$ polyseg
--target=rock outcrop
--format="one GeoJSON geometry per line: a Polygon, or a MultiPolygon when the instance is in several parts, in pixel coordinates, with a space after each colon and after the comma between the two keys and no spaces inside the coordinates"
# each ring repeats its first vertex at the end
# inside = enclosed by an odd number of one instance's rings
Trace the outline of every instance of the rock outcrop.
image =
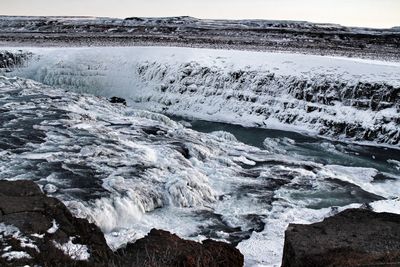
{"type": "Polygon", "coordinates": [[[118,97],[114,96],[112,97],[108,100],[112,103],[117,104],[121,104],[126,106],[127,104],[126,100],[123,98],[118,97]]]}
{"type": "Polygon", "coordinates": [[[32,181],[0,181],[0,266],[22,266],[26,265],[37,266],[155,266],[243,266],[243,256],[237,249],[226,243],[209,240],[202,243],[184,240],[175,235],[168,232],[154,229],[145,237],[115,252],[111,251],[107,245],[103,234],[97,226],[83,219],[73,217],[64,204],[54,198],[48,197],[42,193],[39,187],[32,181]]]}
{"type": "Polygon", "coordinates": [[[242,254],[235,248],[228,244],[211,240],[205,240],[202,244],[197,242],[186,240],[181,240],[178,236],[165,231],[153,229],[146,237],[139,240],[132,244],[128,244],[126,248],[119,251],[118,252],[127,264],[134,263],[134,266],[176,266],[199,267],[206,267],[243,266],[244,258],[242,254]]]}
{"type": "Polygon", "coordinates": [[[349,266],[400,266],[400,215],[387,213],[376,213],[369,210],[359,209],[350,209],[342,212],[321,222],[308,225],[290,224],[285,233],[285,241],[282,267],[349,266]]]}
{"type": "Polygon", "coordinates": [[[0,266],[10,266],[30,264],[37,264],[41,266],[62,266],[75,265],[78,259],[80,266],[87,266],[100,265],[106,259],[112,259],[114,255],[107,245],[103,234],[97,226],[85,220],[73,217],[66,207],[59,200],[45,196],[36,184],[31,181],[0,181],[0,266]]]}
{"type": "Polygon", "coordinates": [[[90,45],[107,46],[147,45],[237,49],[277,51],[291,51],[324,55],[329,54],[378,58],[392,58],[399,59],[400,30],[396,27],[389,29],[374,29],[347,27],[334,24],[321,24],[302,21],[241,20],[204,20],[186,16],[155,18],[142,18],[132,17],[124,19],[112,18],[72,17],[47,17],[39,16],[19,17],[0,16],[0,41],[5,44],[24,44],[48,46],[86,46],[90,45]]]}
{"type": "Polygon", "coordinates": [[[0,73],[3,71],[8,72],[12,70],[16,67],[23,65],[24,62],[29,59],[32,55],[31,53],[21,52],[23,51],[18,52],[0,51],[0,73]]]}

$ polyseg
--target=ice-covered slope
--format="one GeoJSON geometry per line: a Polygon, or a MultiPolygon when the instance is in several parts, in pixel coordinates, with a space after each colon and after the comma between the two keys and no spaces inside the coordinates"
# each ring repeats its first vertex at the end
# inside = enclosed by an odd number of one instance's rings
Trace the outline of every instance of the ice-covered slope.
{"type": "Polygon", "coordinates": [[[363,141],[398,146],[400,139],[400,64],[387,62],[292,54],[176,48],[89,48],[25,49],[37,55],[25,67],[12,74],[26,77],[48,84],[99,95],[125,97],[133,106],[172,115],[177,115],[258,127],[288,129],[322,135],[331,138],[356,141],[363,141]]]}

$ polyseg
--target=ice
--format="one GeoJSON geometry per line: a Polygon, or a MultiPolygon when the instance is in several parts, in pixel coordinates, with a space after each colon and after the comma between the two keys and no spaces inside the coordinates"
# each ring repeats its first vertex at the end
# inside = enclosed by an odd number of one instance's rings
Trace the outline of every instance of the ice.
{"type": "MultiPolygon", "coordinates": [[[[295,54],[182,48],[150,47],[131,47],[129,48],[23,48],[35,54],[37,59],[29,63],[27,67],[11,74],[30,78],[51,85],[58,86],[79,92],[87,92],[92,94],[110,97],[115,95],[126,98],[130,105],[156,112],[186,117],[258,127],[282,129],[321,135],[339,139],[399,146],[400,130],[397,120],[399,115],[399,103],[389,97],[400,85],[400,63],[392,62],[295,54]]],[[[75,127],[89,127],[90,124],[82,124],[75,127]]]]}
{"type": "MultiPolygon", "coordinates": [[[[358,185],[362,187],[363,184],[371,183],[373,181],[373,177],[379,172],[377,170],[372,168],[350,167],[345,167],[337,165],[328,165],[326,171],[330,171],[332,172],[334,176],[338,177],[339,179],[349,181],[358,185]]],[[[331,177],[333,175],[327,174],[331,177]]],[[[321,174],[324,175],[325,173],[321,174]]]]}
{"type": "Polygon", "coordinates": [[[354,167],[347,167],[335,165],[327,165],[320,173],[321,177],[326,175],[331,178],[335,178],[344,181],[349,182],[358,186],[366,191],[382,196],[390,198],[391,197],[396,197],[398,194],[398,186],[400,186],[400,179],[398,178],[388,181],[384,183],[374,183],[374,177],[378,174],[377,170],[372,168],[354,167]]]}
{"type": "Polygon", "coordinates": [[[228,141],[236,142],[238,141],[234,135],[228,132],[224,131],[215,131],[210,133],[215,136],[216,136],[228,141]]]}

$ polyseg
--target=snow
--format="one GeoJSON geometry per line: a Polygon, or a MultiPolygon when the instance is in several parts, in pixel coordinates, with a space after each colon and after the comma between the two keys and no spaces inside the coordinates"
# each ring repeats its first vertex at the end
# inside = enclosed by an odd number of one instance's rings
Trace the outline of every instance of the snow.
{"type": "MultiPolygon", "coordinates": [[[[371,131],[377,132],[377,136],[368,142],[396,146],[396,141],[400,135],[400,127],[396,122],[399,118],[399,103],[378,102],[382,107],[377,110],[372,110],[370,100],[356,92],[358,87],[371,84],[381,90],[373,93],[375,100],[392,93],[390,88],[400,87],[400,63],[394,62],[296,54],[183,48],[149,47],[127,47],[111,48],[23,48],[37,55],[26,67],[11,74],[33,79],[46,84],[60,87],[75,91],[110,97],[115,95],[126,98],[131,106],[152,111],[185,117],[257,127],[288,130],[322,135],[342,140],[365,141],[365,136],[371,131]],[[348,137],[343,132],[335,132],[335,125],[340,125],[344,121],[350,129],[359,129],[354,137],[348,137]],[[315,99],[308,101],[297,96],[311,94],[315,99]],[[325,88],[317,92],[315,88],[325,88]],[[323,101],[333,100],[328,104],[323,101]],[[375,130],[382,127],[380,131],[375,130]]],[[[74,127],[90,127],[90,124],[81,124],[74,127]]],[[[50,155],[29,155],[35,157],[45,157],[50,155]]],[[[5,48],[15,52],[17,48],[5,48]]],[[[373,87],[359,90],[372,90],[373,87]]]]}
{"type": "MultiPolygon", "coordinates": [[[[19,241],[22,248],[28,247],[34,249],[38,252],[39,252],[39,250],[37,246],[34,241],[22,234],[18,228],[12,225],[8,225],[3,223],[0,223],[0,240],[4,238],[9,237],[19,241]]],[[[12,255],[14,254],[9,254],[12,255]]]]}
{"type": "Polygon", "coordinates": [[[10,251],[10,252],[3,253],[1,257],[6,259],[8,261],[16,260],[25,258],[29,259],[33,258],[27,253],[22,251],[10,251]]]}
{"type": "Polygon", "coordinates": [[[386,161],[389,163],[392,164],[397,168],[395,169],[400,170],[400,161],[390,159],[386,161]]]}
{"type": "Polygon", "coordinates": [[[383,200],[374,202],[373,202],[370,204],[374,211],[377,212],[387,212],[391,213],[400,214],[400,199],[398,198],[394,199],[383,200]]]}
{"type": "Polygon", "coordinates": [[[52,234],[53,234],[59,229],[59,225],[57,224],[56,220],[53,220],[52,223],[52,227],[47,230],[47,233],[52,234]]]}
{"type": "Polygon", "coordinates": [[[396,196],[398,194],[398,190],[397,185],[400,181],[400,177],[394,177],[394,180],[387,181],[384,183],[374,183],[374,177],[378,174],[377,170],[372,168],[340,166],[336,165],[328,165],[319,173],[322,177],[326,176],[344,181],[349,182],[358,186],[366,191],[388,198],[396,196]]]}
{"type": "Polygon", "coordinates": [[[64,254],[70,257],[74,260],[82,261],[86,261],[90,258],[90,254],[86,245],[77,244],[73,243],[74,238],[70,237],[69,241],[67,243],[61,244],[55,241],[53,241],[55,247],[63,251],[64,254]]]}
{"type": "Polygon", "coordinates": [[[44,238],[45,234],[41,234],[33,233],[35,234],[31,234],[31,236],[37,238],[41,239],[44,238]]]}
{"type": "Polygon", "coordinates": [[[43,189],[47,194],[51,194],[57,192],[58,189],[57,186],[54,185],[49,183],[50,184],[46,184],[43,188],[43,189]]]}

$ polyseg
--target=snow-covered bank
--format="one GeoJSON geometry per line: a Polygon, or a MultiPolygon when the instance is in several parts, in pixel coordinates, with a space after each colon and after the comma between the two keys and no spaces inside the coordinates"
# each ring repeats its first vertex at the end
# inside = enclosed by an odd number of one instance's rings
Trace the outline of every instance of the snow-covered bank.
{"type": "Polygon", "coordinates": [[[400,139],[400,95],[400,63],[390,62],[293,54],[199,49],[150,47],[144,48],[133,47],[129,48],[33,48],[24,50],[33,52],[36,56],[26,67],[12,74],[30,78],[47,84],[82,92],[106,96],[118,96],[127,98],[132,106],[162,113],[251,126],[299,131],[337,139],[375,143],[398,146],[400,139]]]}

